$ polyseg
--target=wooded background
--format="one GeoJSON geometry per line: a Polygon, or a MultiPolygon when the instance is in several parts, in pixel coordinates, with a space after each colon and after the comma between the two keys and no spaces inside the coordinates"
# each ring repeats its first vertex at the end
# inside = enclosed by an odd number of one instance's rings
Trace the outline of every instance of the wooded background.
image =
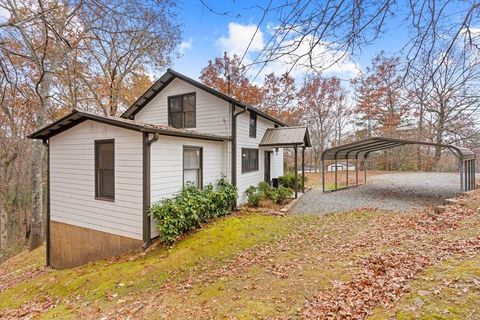
{"type": "MultiPolygon", "coordinates": [[[[479,4],[450,0],[427,0],[404,3],[393,1],[330,1],[316,2],[298,0],[267,2],[258,6],[263,18],[268,15],[275,17],[277,24],[270,40],[252,61],[245,61],[245,54],[212,58],[201,72],[200,79],[203,83],[251,104],[292,125],[309,125],[313,146],[307,153],[307,164],[318,168],[322,151],[334,145],[372,136],[386,136],[462,145],[478,151],[480,140],[478,124],[480,62],[478,30],[479,4]],[[409,27],[411,39],[397,56],[390,56],[380,51],[367,67],[353,79],[342,79],[325,75],[325,71],[348,54],[350,59],[361,53],[361,48],[379,37],[385,30],[386,20],[393,16],[402,16],[409,27]],[[286,68],[275,73],[263,74],[264,67],[279,60],[284,61],[286,68]],[[317,53],[320,45],[323,51],[344,53],[331,59],[324,59],[317,53]],[[289,72],[300,65],[305,70],[303,79],[294,79],[289,72]],[[308,47],[301,55],[296,50],[300,45],[308,47]],[[455,20],[448,14],[455,7],[455,20]]],[[[47,0],[1,0],[0,8],[7,18],[0,21],[0,154],[2,165],[0,175],[0,260],[28,245],[32,250],[43,242],[45,190],[45,149],[41,141],[26,140],[28,134],[74,109],[85,110],[106,115],[120,115],[154,80],[179,56],[178,47],[182,39],[182,27],[177,21],[175,0],[79,0],[69,1],[47,0]]],[[[388,151],[376,156],[375,169],[416,170],[455,169],[454,159],[442,156],[442,149],[428,150],[413,146],[388,151]]],[[[211,14],[226,15],[204,0],[199,0],[211,14]]]]}

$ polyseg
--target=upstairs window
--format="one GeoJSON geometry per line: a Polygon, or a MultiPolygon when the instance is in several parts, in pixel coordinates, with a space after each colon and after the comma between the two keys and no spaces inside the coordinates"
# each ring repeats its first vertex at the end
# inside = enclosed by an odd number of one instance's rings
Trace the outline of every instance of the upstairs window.
{"type": "Polygon", "coordinates": [[[170,126],[177,128],[196,128],[196,95],[197,94],[193,93],[186,94],[168,97],[168,122],[170,126]]]}
{"type": "Polygon", "coordinates": [[[257,149],[246,148],[242,148],[242,173],[246,173],[256,171],[260,170],[259,169],[259,150],[257,149]]]}
{"type": "Polygon", "coordinates": [[[115,189],[114,174],[114,142],[113,138],[108,140],[96,140],[95,143],[95,198],[103,200],[114,200],[115,189]]]}
{"type": "Polygon", "coordinates": [[[256,138],[257,124],[257,115],[255,114],[250,113],[249,128],[249,137],[252,138],[256,138]]]}
{"type": "Polygon", "coordinates": [[[202,187],[202,147],[189,147],[185,146],[183,150],[183,185],[195,185],[198,189],[202,187]]]}

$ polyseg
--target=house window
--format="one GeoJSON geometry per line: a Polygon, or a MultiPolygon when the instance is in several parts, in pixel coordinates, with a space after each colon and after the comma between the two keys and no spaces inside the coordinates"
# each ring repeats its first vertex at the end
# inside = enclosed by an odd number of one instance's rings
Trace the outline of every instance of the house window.
{"type": "Polygon", "coordinates": [[[258,149],[256,149],[242,148],[242,173],[246,173],[256,171],[258,171],[259,165],[259,153],[258,149]]]}
{"type": "Polygon", "coordinates": [[[168,98],[168,117],[169,125],[176,128],[192,128],[196,127],[196,97],[195,93],[191,93],[187,94],[174,96],[168,98]]]}
{"type": "Polygon", "coordinates": [[[97,199],[110,200],[114,200],[115,189],[114,172],[114,142],[113,138],[108,140],[95,140],[95,196],[97,199]]]}
{"type": "Polygon", "coordinates": [[[183,185],[185,186],[189,184],[201,188],[202,186],[202,148],[198,147],[184,147],[183,152],[183,185]]]}
{"type": "Polygon", "coordinates": [[[249,128],[249,137],[252,138],[256,138],[257,124],[257,115],[255,114],[250,113],[249,128]]]}

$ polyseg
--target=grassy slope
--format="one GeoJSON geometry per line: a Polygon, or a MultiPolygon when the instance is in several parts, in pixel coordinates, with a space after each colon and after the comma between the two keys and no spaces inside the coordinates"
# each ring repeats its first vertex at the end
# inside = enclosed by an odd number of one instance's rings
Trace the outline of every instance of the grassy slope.
{"type": "MultiPolygon", "coordinates": [[[[132,293],[158,289],[169,279],[180,277],[193,266],[201,264],[212,259],[218,263],[238,252],[259,243],[271,241],[285,234],[290,219],[277,219],[273,217],[258,215],[250,215],[242,217],[231,217],[218,220],[208,227],[183,240],[172,248],[160,248],[153,250],[146,255],[129,256],[123,257],[123,261],[115,262],[104,261],[69,270],[55,271],[53,270],[31,280],[24,281],[0,294],[0,309],[21,308],[25,301],[36,301],[43,302],[45,296],[60,300],[59,310],[62,314],[74,312],[77,307],[93,304],[99,308],[104,308],[111,303],[112,297],[119,298],[132,293]]],[[[25,253],[8,261],[4,265],[12,268],[16,265],[20,268],[26,265],[40,265],[43,260],[43,248],[30,253],[25,253]]],[[[49,314],[57,314],[54,308],[49,314]]]]}
{"type": "MultiPolygon", "coordinates": [[[[158,247],[148,253],[123,257],[118,261],[105,261],[70,270],[50,271],[41,268],[42,250],[22,254],[0,266],[0,281],[12,282],[13,286],[0,293],[0,315],[16,315],[39,308],[37,314],[44,318],[59,316],[63,319],[69,316],[89,318],[93,316],[148,318],[228,318],[234,316],[241,319],[301,315],[306,299],[331,290],[336,282],[348,282],[357,271],[357,261],[373,254],[381,254],[392,249],[391,245],[375,245],[376,239],[367,245],[369,238],[378,233],[394,215],[382,212],[353,212],[318,216],[273,217],[254,214],[228,217],[217,221],[181,241],[170,249],[158,247]],[[16,268],[35,271],[31,279],[19,277],[16,268]],[[56,307],[45,310],[44,305],[56,307]]],[[[467,318],[480,312],[480,270],[478,253],[473,256],[454,257],[430,266],[409,282],[410,290],[402,295],[398,301],[387,307],[377,307],[372,318],[382,319],[394,316],[399,318],[452,319],[467,318]]],[[[478,214],[461,220],[454,228],[422,238],[426,242],[436,243],[438,236],[453,239],[464,239],[479,235],[480,219],[478,214]]],[[[471,200],[472,209],[480,206],[480,200],[471,200]]],[[[396,246],[412,246],[399,242],[396,246]]]]}

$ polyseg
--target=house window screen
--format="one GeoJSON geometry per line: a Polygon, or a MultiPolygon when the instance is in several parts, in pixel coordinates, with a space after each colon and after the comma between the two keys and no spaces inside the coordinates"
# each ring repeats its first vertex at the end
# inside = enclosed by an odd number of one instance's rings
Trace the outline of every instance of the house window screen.
{"type": "Polygon", "coordinates": [[[95,143],[95,197],[101,199],[114,200],[115,189],[114,174],[114,140],[96,140],[95,143]]]}
{"type": "Polygon", "coordinates": [[[259,165],[259,154],[258,149],[256,149],[242,148],[242,173],[252,172],[254,171],[258,171],[259,165]]]}
{"type": "Polygon", "coordinates": [[[254,138],[256,138],[257,124],[257,116],[254,114],[250,114],[249,127],[249,137],[254,138]]]}
{"type": "Polygon", "coordinates": [[[184,147],[183,158],[183,182],[184,186],[189,185],[193,185],[199,188],[203,187],[202,186],[202,149],[197,147],[184,147]]]}
{"type": "Polygon", "coordinates": [[[178,128],[192,128],[196,127],[196,96],[194,92],[189,94],[182,95],[170,97],[169,96],[168,103],[169,101],[168,112],[169,125],[178,128]]]}

